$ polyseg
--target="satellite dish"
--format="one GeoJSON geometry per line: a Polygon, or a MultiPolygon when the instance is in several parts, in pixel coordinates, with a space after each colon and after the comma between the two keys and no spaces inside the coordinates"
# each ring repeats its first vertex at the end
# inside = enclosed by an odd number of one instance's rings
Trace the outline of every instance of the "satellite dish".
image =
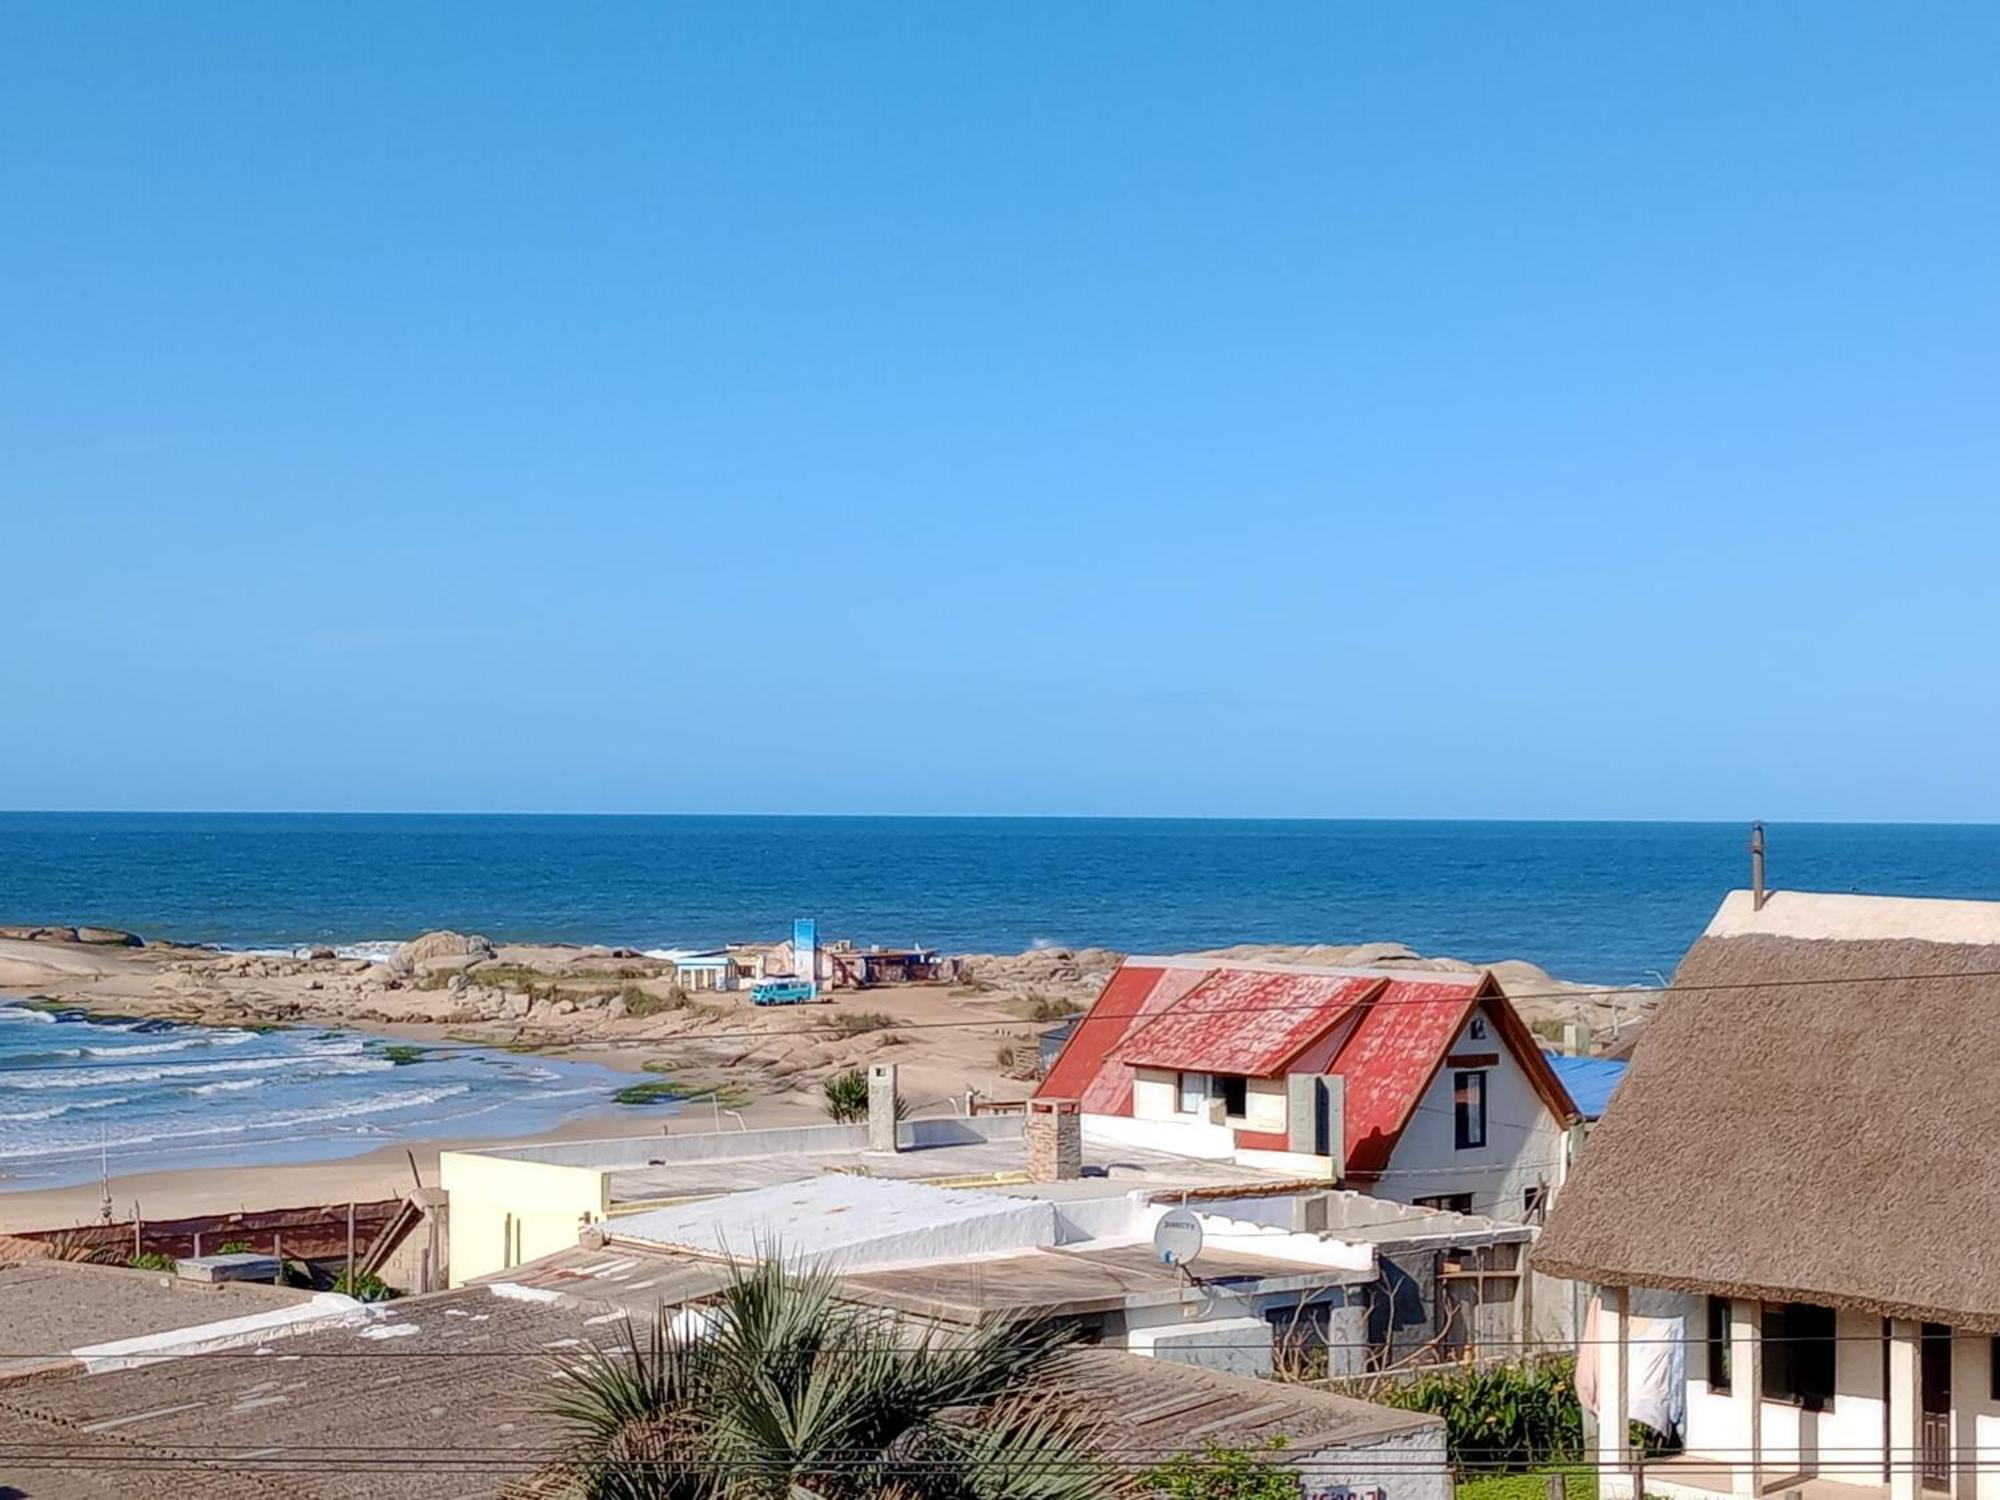
{"type": "Polygon", "coordinates": [[[1192,1263],[1200,1254],[1203,1244],[1203,1232],[1196,1214],[1184,1208],[1171,1210],[1160,1219],[1153,1234],[1153,1244],[1161,1260],[1168,1265],[1185,1266],[1192,1263]]]}

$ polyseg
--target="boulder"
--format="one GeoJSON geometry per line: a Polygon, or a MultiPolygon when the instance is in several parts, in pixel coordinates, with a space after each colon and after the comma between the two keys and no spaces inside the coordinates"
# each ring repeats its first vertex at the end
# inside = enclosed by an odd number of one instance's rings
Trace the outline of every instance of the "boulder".
{"type": "Polygon", "coordinates": [[[144,947],[143,939],[132,933],[117,929],[94,927],[81,927],[75,930],[75,939],[78,943],[105,946],[144,947]]]}
{"type": "Polygon", "coordinates": [[[0,939],[23,941],[41,941],[74,942],[78,940],[77,930],[72,927],[30,924],[21,925],[0,926],[0,939]]]}
{"type": "Polygon", "coordinates": [[[335,960],[338,955],[333,948],[325,946],[313,946],[306,955],[310,961],[328,961],[335,960]]]}
{"type": "Polygon", "coordinates": [[[489,939],[480,935],[464,935],[450,931],[432,931],[424,934],[400,947],[394,956],[405,964],[412,965],[447,958],[470,958],[477,961],[495,957],[495,947],[489,939]]]}

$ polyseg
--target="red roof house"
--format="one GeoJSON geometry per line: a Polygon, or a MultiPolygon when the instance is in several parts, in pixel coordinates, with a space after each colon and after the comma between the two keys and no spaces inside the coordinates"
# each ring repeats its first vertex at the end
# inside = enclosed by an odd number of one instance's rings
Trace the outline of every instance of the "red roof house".
{"type": "Polygon", "coordinates": [[[1567,1167],[1567,1129],[1580,1118],[1566,1091],[1492,974],[1484,972],[1322,969],[1198,958],[1131,958],[1123,963],[1068,1039],[1037,1095],[1081,1100],[1087,1135],[1210,1156],[1229,1153],[1246,1162],[1299,1171],[1324,1154],[1327,1175],[1400,1198],[1510,1217],[1533,1217],[1567,1167]],[[1315,1095],[1297,1085],[1322,1078],[1322,1116],[1338,1101],[1338,1121],[1306,1121],[1299,1113],[1315,1095]]]}

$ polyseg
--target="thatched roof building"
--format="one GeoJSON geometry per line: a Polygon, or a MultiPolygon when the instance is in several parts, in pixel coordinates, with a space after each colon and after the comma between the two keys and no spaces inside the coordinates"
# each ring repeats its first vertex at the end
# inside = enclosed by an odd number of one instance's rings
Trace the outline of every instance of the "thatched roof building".
{"type": "Polygon", "coordinates": [[[1756,911],[1747,892],[1734,892],[1681,964],[1668,997],[1642,1037],[1618,1096],[1592,1136],[1534,1254],[1537,1270],[1578,1279],[1772,1301],[1800,1301],[2000,1333],[2000,903],[1775,893],[1756,911]]]}

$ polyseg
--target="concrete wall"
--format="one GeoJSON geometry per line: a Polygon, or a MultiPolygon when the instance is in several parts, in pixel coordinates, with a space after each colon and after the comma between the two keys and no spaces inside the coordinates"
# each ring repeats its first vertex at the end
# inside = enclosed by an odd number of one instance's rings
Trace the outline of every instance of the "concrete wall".
{"type": "Polygon", "coordinates": [[[1206,1124],[1184,1116],[1168,1120],[1092,1114],[1082,1115],[1084,1144],[1116,1149],[1120,1147],[1162,1151],[1208,1160],[1232,1160],[1235,1150],[1233,1128],[1206,1124]]]}
{"type": "Polygon", "coordinates": [[[597,1168],[504,1159],[477,1152],[445,1152],[440,1155],[440,1183],[448,1195],[451,1228],[449,1282],[452,1286],[575,1246],[582,1225],[604,1219],[610,1211],[609,1173],[597,1168]]]}
{"type": "Polygon", "coordinates": [[[1249,1079],[1246,1083],[1245,1115],[1241,1123],[1243,1129],[1259,1132],[1282,1133],[1288,1128],[1287,1084],[1282,1077],[1273,1079],[1249,1079]]]}
{"type": "Polygon", "coordinates": [[[1487,1142],[1483,1148],[1456,1149],[1452,1067],[1447,1063],[1429,1085],[1373,1192],[1405,1203],[1423,1197],[1470,1193],[1473,1213],[1514,1222],[1524,1219],[1526,1190],[1539,1185],[1558,1186],[1566,1170],[1566,1130],[1550,1113],[1489,1020],[1485,1039],[1471,1038],[1471,1021],[1450,1050],[1454,1054],[1497,1054],[1498,1061],[1487,1068],[1487,1142]]]}
{"type": "Polygon", "coordinates": [[[1273,1338],[1271,1326],[1260,1316],[1207,1317],[1191,1322],[1180,1317],[1181,1308],[1134,1310],[1128,1314],[1124,1347],[1134,1353],[1241,1376],[1269,1376],[1273,1369],[1273,1338]],[[1172,1317],[1149,1316],[1162,1311],[1172,1317]]]}
{"type": "Polygon", "coordinates": [[[1343,1492],[1357,1493],[1379,1487],[1388,1500],[1452,1500],[1454,1485],[1447,1459],[1442,1424],[1436,1428],[1387,1436],[1307,1454],[1293,1450],[1286,1461],[1298,1464],[1303,1477],[1302,1500],[1333,1500],[1343,1492]]]}

